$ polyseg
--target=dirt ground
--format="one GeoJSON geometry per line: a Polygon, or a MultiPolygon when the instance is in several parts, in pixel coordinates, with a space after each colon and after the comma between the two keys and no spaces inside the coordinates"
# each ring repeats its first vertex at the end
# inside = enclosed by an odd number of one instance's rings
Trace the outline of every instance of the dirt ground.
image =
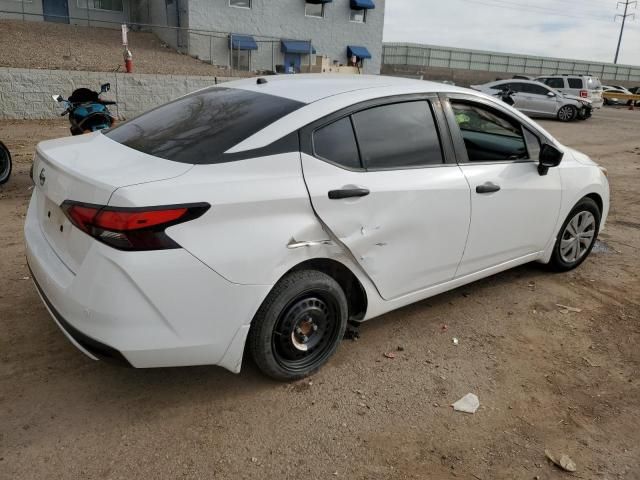
{"type": "MultiPolygon", "coordinates": [[[[87,27],[48,22],[0,20],[0,66],[22,68],[81,70],[101,72],[124,71],[121,32],[118,28],[87,27]],[[43,48],[43,38],[46,38],[46,48],[43,48]]],[[[129,46],[133,55],[134,73],[192,75],[229,76],[229,71],[225,68],[220,68],[179,53],[165,44],[153,34],[140,32],[129,32],[129,46]]],[[[217,39],[218,43],[225,39],[217,39]]]]}
{"type": "Polygon", "coordinates": [[[362,326],[359,341],[344,341],[334,359],[313,378],[293,384],[278,384],[263,377],[248,359],[240,376],[215,367],[144,370],[123,369],[88,359],[75,349],[55,326],[35,292],[25,265],[22,226],[30,191],[28,173],[33,147],[38,140],[67,134],[64,122],[0,122],[0,137],[15,154],[14,176],[0,193],[0,479],[264,478],[433,479],[639,479],[640,471],[640,111],[605,109],[588,121],[568,124],[546,121],[542,123],[563,142],[584,151],[609,169],[612,188],[612,210],[598,249],[577,271],[554,275],[535,265],[524,266],[383,316],[362,326]],[[578,466],[575,475],[563,472],[545,461],[544,449],[569,455],[578,466]],[[481,408],[473,415],[454,412],[449,405],[470,391],[480,396],[481,408]],[[562,312],[557,304],[580,308],[580,312],[562,312]],[[395,351],[395,360],[382,356],[395,351]]]}

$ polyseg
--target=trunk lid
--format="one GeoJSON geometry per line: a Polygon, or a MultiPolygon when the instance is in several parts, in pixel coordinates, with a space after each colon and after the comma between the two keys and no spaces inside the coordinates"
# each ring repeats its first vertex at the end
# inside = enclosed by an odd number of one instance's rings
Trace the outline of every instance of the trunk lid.
{"type": "Polygon", "coordinates": [[[39,224],[45,237],[58,256],[72,272],[76,272],[91,245],[95,240],[73,226],[62,212],[61,205],[65,200],[69,200],[100,205],[107,205],[113,192],[120,187],[163,180],[179,176],[191,169],[193,165],[169,161],[139,152],[109,139],[97,131],[96,133],[47,141],[38,144],[34,160],[33,173],[35,186],[33,195],[39,224]]]}

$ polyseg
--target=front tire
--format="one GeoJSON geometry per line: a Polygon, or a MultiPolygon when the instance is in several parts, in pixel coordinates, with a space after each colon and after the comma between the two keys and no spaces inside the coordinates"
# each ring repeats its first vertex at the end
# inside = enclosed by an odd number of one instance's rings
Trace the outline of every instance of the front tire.
{"type": "Polygon", "coordinates": [[[256,364],[263,373],[277,380],[284,381],[291,381],[306,377],[319,369],[335,352],[345,332],[348,316],[348,306],[345,294],[339,284],[331,277],[321,272],[313,270],[303,270],[288,274],[277,283],[264,301],[254,317],[247,341],[247,345],[256,364]]]}
{"type": "Polygon", "coordinates": [[[562,226],[554,247],[549,266],[556,271],[567,271],[576,268],[587,258],[592,249],[598,234],[601,218],[601,214],[597,204],[593,199],[585,197],[572,209],[562,226]]]}
{"type": "Polygon", "coordinates": [[[572,105],[565,105],[558,110],[557,116],[558,120],[564,122],[568,122],[573,120],[578,116],[578,111],[576,107],[572,105]]]}

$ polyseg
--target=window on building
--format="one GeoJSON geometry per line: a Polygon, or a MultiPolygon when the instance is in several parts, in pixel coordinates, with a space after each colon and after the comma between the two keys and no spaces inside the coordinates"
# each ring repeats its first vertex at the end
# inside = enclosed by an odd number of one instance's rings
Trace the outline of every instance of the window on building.
{"type": "Polygon", "coordinates": [[[232,50],[232,69],[244,71],[250,71],[250,64],[251,50],[232,50]]]}
{"type": "Polygon", "coordinates": [[[87,8],[96,10],[123,11],[123,0],[78,0],[77,4],[79,8],[87,9],[87,8]]]}
{"type": "Polygon", "coordinates": [[[233,7],[246,8],[251,8],[251,0],[229,0],[229,5],[233,7]]]}
{"type": "Polygon", "coordinates": [[[350,21],[358,23],[365,23],[366,21],[366,14],[367,10],[365,9],[351,9],[350,12],[350,21]]]}
{"type": "Polygon", "coordinates": [[[435,122],[429,103],[425,101],[415,101],[374,107],[354,114],[353,119],[363,164],[366,169],[385,169],[418,167],[428,165],[441,164],[443,160],[439,137],[435,122]]]}
{"type": "Polygon", "coordinates": [[[321,18],[324,17],[324,3],[312,3],[307,1],[305,4],[305,16],[321,18]]]}

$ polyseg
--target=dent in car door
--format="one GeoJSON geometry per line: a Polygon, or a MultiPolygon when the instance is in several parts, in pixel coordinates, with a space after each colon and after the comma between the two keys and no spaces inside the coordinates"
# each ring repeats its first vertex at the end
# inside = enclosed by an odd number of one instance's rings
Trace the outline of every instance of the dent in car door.
{"type": "MultiPolygon", "coordinates": [[[[333,139],[320,127],[302,134],[303,138],[308,135],[311,149],[302,154],[303,173],[314,209],[321,220],[336,238],[346,247],[373,282],[384,299],[391,299],[452,279],[462,256],[467,236],[470,211],[469,186],[458,165],[444,163],[429,103],[421,101],[405,107],[381,106],[354,113],[353,118],[342,119],[342,138],[333,139]],[[357,131],[362,163],[353,135],[353,125],[357,131]],[[345,148],[347,138],[352,138],[352,149],[345,148]],[[415,122],[426,122],[423,127],[415,122]]],[[[323,128],[340,129],[330,124],[323,128]]]]}

